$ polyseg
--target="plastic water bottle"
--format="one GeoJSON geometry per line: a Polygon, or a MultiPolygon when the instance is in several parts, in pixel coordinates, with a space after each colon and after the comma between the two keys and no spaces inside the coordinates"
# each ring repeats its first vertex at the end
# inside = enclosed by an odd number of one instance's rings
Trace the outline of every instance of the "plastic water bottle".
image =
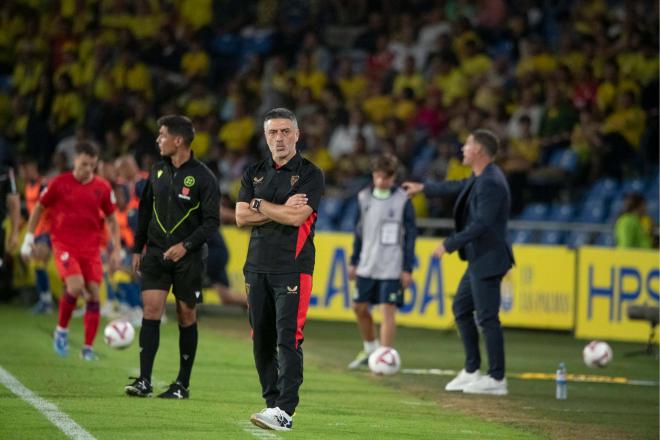
{"type": "Polygon", "coordinates": [[[561,400],[567,400],[567,370],[565,364],[561,362],[557,371],[556,372],[556,399],[561,400]]]}

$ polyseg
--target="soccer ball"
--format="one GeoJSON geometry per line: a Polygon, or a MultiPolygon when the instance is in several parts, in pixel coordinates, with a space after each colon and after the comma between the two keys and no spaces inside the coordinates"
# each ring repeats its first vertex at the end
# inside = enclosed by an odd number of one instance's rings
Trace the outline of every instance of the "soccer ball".
{"type": "Polygon", "coordinates": [[[585,346],[583,353],[583,359],[586,365],[591,368],[600,367],[605,367],[613,358],[613,352],[610,346],[606,342],[595,340],[585,346]]]}
{"type": "Polygon", "coordinates": [[[380,347],[369,356],[368,364],[370,369],[374,374],[381,375],[391,375],[395,374],[399,371],[401,364],[400,356],[394,348],[388,347],[380,347]]]}
{"type": "Polygon", "coordinates": [[[104,340],[106,344],[113,348],[122,349],[128,347],[132,342],[135,335],[135,331],[132,325],[128,321],[117,319],[107,324],[104,330],[104,340]]]}

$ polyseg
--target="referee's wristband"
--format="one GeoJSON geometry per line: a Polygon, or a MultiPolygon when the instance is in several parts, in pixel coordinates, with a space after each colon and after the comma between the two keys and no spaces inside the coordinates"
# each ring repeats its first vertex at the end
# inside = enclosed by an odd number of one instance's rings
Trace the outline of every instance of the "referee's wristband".
{"type": "Polygon", "coordinates": [[[251,203],[250,208],[251,209],[256,212],[260,212],[260,205],[262,201],[262,199],[258,198],[254,198],[251,203]]]}

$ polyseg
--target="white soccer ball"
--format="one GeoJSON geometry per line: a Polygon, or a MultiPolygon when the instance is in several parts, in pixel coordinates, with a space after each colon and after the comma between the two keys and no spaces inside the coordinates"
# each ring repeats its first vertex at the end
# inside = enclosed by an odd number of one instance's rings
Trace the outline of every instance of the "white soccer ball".
{"type": "Polygon", "coordinates": [[[595,340],[585,346],[583,353],[583,359],[586,365],[591,368],[604,367],[613,359],[613,352],[610,346],[606,342],[595,340]]]}
{"type": "Polygon", "coordinates": [[[135,331],[132,325],[128,321],[117,319],[107,324],[104,330],[104,340],[106,344],[113,348],[122,349],[128,347],[132,342],[135,335],[135,331]]]}
{"type": "Polygon", "coordinates": [[[369,356],[368,364],[370,369],[374,374],[381,375],[392,375],[397,373],[401,366],[401,360],[400,356],[396,350],[390,347],[380,347],[369,356]]]}

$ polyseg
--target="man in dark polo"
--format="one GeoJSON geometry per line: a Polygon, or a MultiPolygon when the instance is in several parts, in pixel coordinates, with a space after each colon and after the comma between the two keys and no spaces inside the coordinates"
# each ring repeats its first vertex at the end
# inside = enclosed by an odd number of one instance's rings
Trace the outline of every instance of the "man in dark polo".
{"type": "Polygon", "coordinates": [[[300,133],[295,116],[289,109],[275,108],[264,115],[264,133],[272,157],[250,166],[243,175],[236,211],[236,222],[239,227],[252,226],[250,242],[244,272],[248,297],[249,317],[253,333],[253,352],[266,406],[264,410],[251,416],[251,422],[262,428],[286,431],[292,429],[292,418],[299,401],[298,391],[303,379],[303,355],[301,345],[303,341],[303,330],[310,299],[315,256],[313,240],[318,205],[324,190],[324,179],[321,170],[297,152],[296,146],[300,133]]]}

